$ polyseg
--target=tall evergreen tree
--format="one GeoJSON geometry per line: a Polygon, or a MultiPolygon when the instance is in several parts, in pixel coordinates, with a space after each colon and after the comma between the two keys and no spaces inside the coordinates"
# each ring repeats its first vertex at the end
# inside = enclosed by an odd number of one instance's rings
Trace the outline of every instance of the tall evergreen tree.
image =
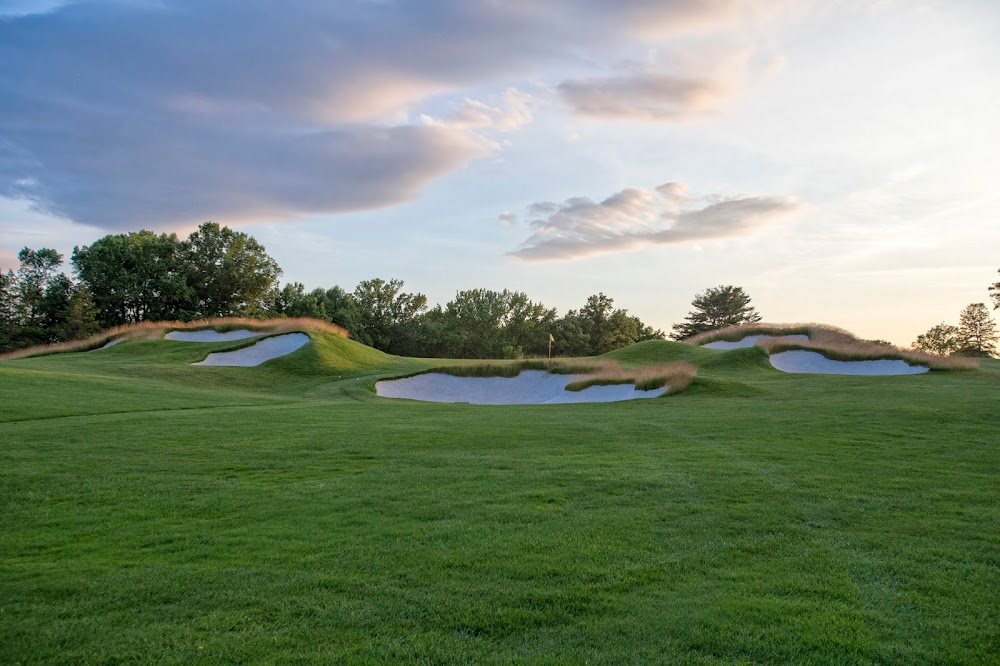
{"type": "Polygon", "coordinates": [[[995,322],[990,318],[988,308],[982,303],[973,303],[964,308],[960,315],[958,336],[961,354],[976,356],[992,356],[996,354],[997,327],[995,322]]]}
{"type": "Polygon", "coordinates": [[[723,328],[727,326],[760,322],[762,317],[751,304],[751,297],[740,287],[728,285],[709,289],[696,295],[692,303],[694,310],[687,315],[684,322],[674,325],[671,337],[676,340],[684,339],[701,332],[723,328]]]}

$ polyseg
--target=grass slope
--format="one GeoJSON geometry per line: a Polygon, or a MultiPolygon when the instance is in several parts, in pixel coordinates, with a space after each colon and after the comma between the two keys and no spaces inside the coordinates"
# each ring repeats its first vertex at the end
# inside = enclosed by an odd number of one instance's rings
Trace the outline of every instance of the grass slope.
{"type": "Polygon", "coordinates": [[[1000,362],[985,361],[980,371],[874,378],[788,375],[772,370],[760,349],[714,352],[672,342],[651,341],[606,355],[629,367],[686,360],[700,366],[693,387],[673,397],[613,404],[478,407],[376,399],[371,388],[376,378],[420,370],[431,362],[389,357],[342,338],[311,332],[313,344],[256,368],[196,368],[187,364],[236,343],[131,342],[101,351],[0,362],[0,601],[0,662],[60,664],[153,661],[167,663],[823,663],[994,663],[1000,646],[1000,495],[1000,362]]]}

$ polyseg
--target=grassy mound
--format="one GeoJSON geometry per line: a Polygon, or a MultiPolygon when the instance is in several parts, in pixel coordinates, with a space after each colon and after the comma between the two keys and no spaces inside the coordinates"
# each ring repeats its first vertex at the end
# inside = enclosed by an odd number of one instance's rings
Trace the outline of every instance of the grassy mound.
{"type": "Polygon", "coordinates": [[[62,353],[92,351],[100,348],[111,342],[123,342],[157,340],[162,339],[167,332],[174,330],[214,330],[219,332],[246,329],[268,335],[278,335],[283,333],[316,331],[347,338],[349,334],[345,329],[332,323],[310,318],[290,318],[265,320],[231,317],[182,322],[178,321],[154,322],[144,322],[111,328],[87,339],[32,347],[0,355],[0,361],[62,353]]]}
{"type": "Polygon", "coordinates": [[[695,335],[683,341],[685,344],[699,346],[716,341],[738,341],[752,335],[768,335],[774,337],[757,341],[756,346],[762,349],[769,355],[789,350],[803,350],[816,351],[833,360],[848,361],[894,359],[925,366],[933,370],[971,370],[979,367],[978,359],[956,356],[942,356],[911,350],[906,350],[860,339],[844,329],[816,323],[796,324],[771,324],[760,323],[728,327],[695,335]],[[806,335],[810,338],[806,341],[782,338],[791,335],[806,335]]]}

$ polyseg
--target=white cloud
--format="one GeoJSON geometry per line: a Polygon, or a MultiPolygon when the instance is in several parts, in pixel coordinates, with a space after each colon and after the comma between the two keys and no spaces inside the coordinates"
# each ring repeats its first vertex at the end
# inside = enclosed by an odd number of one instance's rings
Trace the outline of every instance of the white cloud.
{"type": "Polygon", "coordinates": [[[791,197],[764,196],[703,200],[693,207],[696,200],[687,197],[684,183],[666,183],[652,191],[641,188],[626,188],[599,202],[583,197],[571,198],[562,204],[539,202],[528,206],[529,214],[538,216],[528,222],[535,231],[519,248],[507,254],[511,257],[528,261],[571,260],[610,252],[632,250],[649,245],[669,245],[730,238],[753,233],[801,208],[791,197]]]}
{"type": "Polygon", "coordinates": [[[501,103],[495,106],[491,106],[479,100],[465,98],[454,112],[444,120],[443,125],[464,129],[495,129],[502,132],[509,132],[519,129],[531,121],[533,117],[531,109],[532,96],[513,88],[508,88],[503,94],[501,103]]]}

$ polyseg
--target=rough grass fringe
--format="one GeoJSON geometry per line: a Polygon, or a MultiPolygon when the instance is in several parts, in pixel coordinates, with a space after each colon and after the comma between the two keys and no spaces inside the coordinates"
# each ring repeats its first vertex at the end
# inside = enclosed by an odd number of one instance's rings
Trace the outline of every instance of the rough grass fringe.
{"type": "Polygon", "coordinates": [[[32,347],[0,355],[0,360],[9,360],[60,353],[90,351],[100,348],[114,340],[127,341],[152,340],[160,339],[170,330],[203,330],[210,329],[222,332],[240,329],[247,329],[273,335],[284,333],[306,331],[318,331],[349,338],[349,333],[343,328],[335,324],[311,318],[279,318],[263,320],[247,318],[223,317],[184,322],[176,321],[143,322],[115,327],[85,339],[32,347]]]}
{"type": "Polygon", "coordinates": [[[630,383],[634,384],[636,390],[653,390],[667,387],[670,393],[676,393],[690,386],[696,374],[696,366],[687,362],[676,362],[672,363],[646,366],[626,370],[620,366],[606,367],[587,377],[567,385],[566,390],[578,391],[594,385],[606,385],[630,383]]]}
{"type": "Polygon", "coordinates": [[[752,335],[770,335],[776,337],[756,341],[756,345],[770,355],[789,350],[803,350],[816,351],[831,359],[843,361],[897,359],[939,370],[973,370],[979,368],[979,361],[974,358],[958,356],[943,356],[878,344],[860,339],[844,329],[816,323],[797,323],[793,324],[753,324],[734,326],[706,332],[688,338],[683,342],[697,346],[717,340],[736,341],[752,335]],[[809,341],[790,340],[780,337],[791,335],[808,335],[809,341]]]}

